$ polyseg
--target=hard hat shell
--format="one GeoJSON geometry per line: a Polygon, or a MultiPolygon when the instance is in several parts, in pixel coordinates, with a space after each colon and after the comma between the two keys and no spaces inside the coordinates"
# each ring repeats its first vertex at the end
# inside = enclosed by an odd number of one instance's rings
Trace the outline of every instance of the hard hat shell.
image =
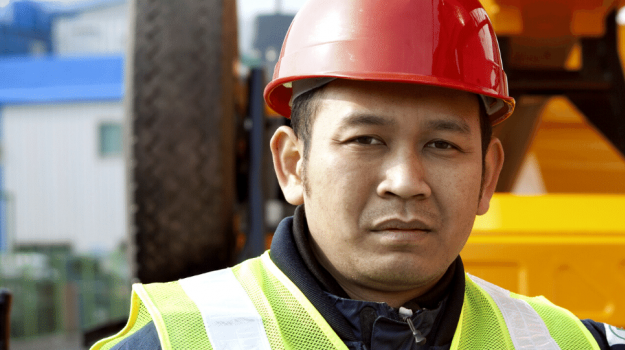
{"type": "Polygon", "coordinates": [[[302,79],[328,77],[361,80],[423,84],[463,90],[485,96],[485,101],[492,101],[491,106],[486,106],[493,124],[500,122],[512,113],[516,101],[508,95],[507,78],[502,66],[500,51],[492,25],[485,10],[477,0],[309,0],[295,17],[287,34],[274,73],[273,80],[267,85],[264,94],[267,105],[289,119],[291,94],[290,83],[302,79]]]}

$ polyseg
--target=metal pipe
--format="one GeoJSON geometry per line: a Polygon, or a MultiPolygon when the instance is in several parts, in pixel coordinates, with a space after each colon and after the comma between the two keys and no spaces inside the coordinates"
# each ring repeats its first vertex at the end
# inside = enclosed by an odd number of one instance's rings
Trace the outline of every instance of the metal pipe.
{"type": "Polygon", "coordinates": [[[252,127],[250,131],[250,161],[249,184],[249,228],[245,245],[239,260],[241,261],[261,255],[265,249],[264,197],[262,188],[263,168],[262,170],[265,126],[263,93],[264,83],[264,73],[262,69],[253,69],[250,74],[250,78],[249,82],[250,88],[250,105],[249,110],[252,127]]]}

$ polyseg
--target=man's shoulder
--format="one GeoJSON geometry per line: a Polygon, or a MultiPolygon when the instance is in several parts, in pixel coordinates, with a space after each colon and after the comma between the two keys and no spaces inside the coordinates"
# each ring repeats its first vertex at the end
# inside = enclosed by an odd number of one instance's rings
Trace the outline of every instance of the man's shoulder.
{"type": "Polygon", "coordinates": [[[580,343],[575,343],[574,338],[583,343],[591,334],[601,350],[625,350],[625,330],[606,324],[587,319],[581,321],[571,312],[552,303],[542,296],[534,297],[529,297],[510,292],[505,289],[467,273],[467,288],[473,287],[489,295],[489,296],[502,312],[504,321],[519,326],[523,324],[518,324],[518,320],[531,321],[533,312],[529,311],[533,309],[543,322],[529,322],[534,325],[544,322],[544,330],[549,332],[555,340],[568,342],[569,347],[580,343]],[[575,329],[582,331],[570,333],[575,329]],[[577,334],[577,338],[570,335],[577,334]]]}
{"type": "Polygon", "coordinates": [[[599,345],[600,349],[619,350],[625,350],[625,329],[621,329],[614,326],[598,322],[588,319],[584,319],[582,322],[590,332],[599,345]]]}
{"type": "Polygon", "coordinates": [[[153,322],[150,322],[127,337],[118,342],[111,350],[161,350],[160,342],[156,328],[153,322]]]}

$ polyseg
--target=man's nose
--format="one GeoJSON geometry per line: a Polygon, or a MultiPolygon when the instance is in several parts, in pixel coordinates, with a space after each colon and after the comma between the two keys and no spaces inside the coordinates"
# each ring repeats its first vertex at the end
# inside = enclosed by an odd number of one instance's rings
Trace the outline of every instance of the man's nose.
{"type": "Polygon", "coordinates": [[[431,194],[431,189],[427,181],[426,175],[426,171],[421,160],[417,154],[407,154],[399,155],[388,164],[384,171],[382,180],[378,186],[377,191],[381,197],[389,196],[397,196],[403,199],[410,199],[416,197],[428,198],[431,194]]]}

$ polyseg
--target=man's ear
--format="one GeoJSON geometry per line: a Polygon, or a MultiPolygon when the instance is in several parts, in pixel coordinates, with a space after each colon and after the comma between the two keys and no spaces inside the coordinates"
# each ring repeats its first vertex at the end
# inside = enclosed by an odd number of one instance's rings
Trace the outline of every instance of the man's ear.
{"type": "Polygon", "coordinates": [[[494,136],[490,141],[485,158],[485,162],[483,178],[482,193],[478,206],[478,215],[483,215],[488,211],[491,199],[495,191],[497,183],[504,161],[504,154],[503,147],[500,140],[494,136]]]}
{"type": "Polygon", "coordinates": [[[280,126],[275,132],[270,142],[270,146],[275,170],[279,184],[283,192],[285,198],[290,204],[295,205],[303,204],[303,200],[304,188],[301,176],[301,171],[303,163],[303,145],[290,127],[284,126],[280,126]]]}

